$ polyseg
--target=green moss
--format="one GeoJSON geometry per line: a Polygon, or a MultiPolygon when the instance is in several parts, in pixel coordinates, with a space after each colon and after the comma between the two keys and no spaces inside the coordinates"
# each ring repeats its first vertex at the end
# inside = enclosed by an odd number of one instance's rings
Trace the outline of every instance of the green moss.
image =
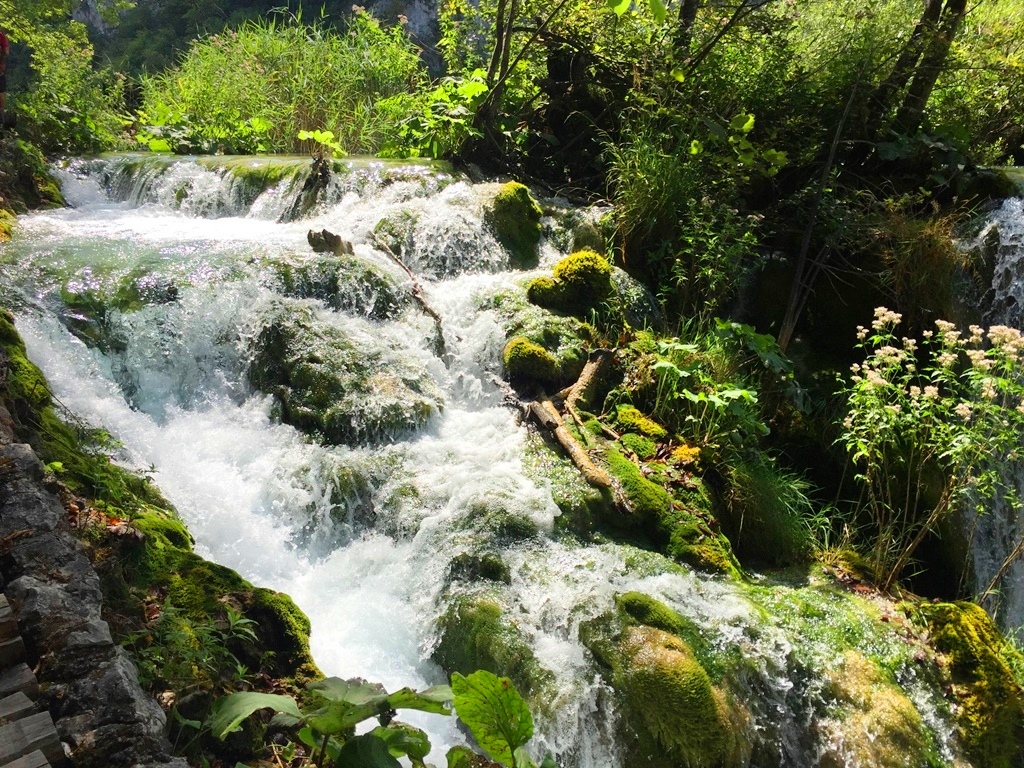
{"type": "Polygon", "coordinates": [[[579,471],[564,454],[547,443],[539,434],[531,432],[523,456],[525,470],[533,481],[549,488],[553,498],[561,513],[554,523],[560,528],[567,529],[582,535],[589,535],[597,520],[609,518],[614,512],[614,501],[609,490],[595,488],[586,482],[579,471]]]}
{"type": "Polygon", "coordinates": [[[449,578],[453,580],[471,581],[484,580],[508,584],[512,582],[510,570],[499,554],[492,552],[486,552],[482,554],[461,553],[452,559],[449,565],[449,578]]]}
{"type": "Polygon", "coordinates": [[[654,456],[657,450],[657,444],[652,440],[644,436],[633,433],[626,433],[621,436],[620,441],[623,447],[635,453],[639,458],[644,460],[649,459],[654,456]]]}
{"type": "Polygon", "coordinates": [[[491,204],[485,212],[485,221],[493,230],[497,239],[509,250],[514,265],[523,267],[535,264],[538,256],[538,246],[541,235],[541,221],[542,210],[530,194],[528,188],[518,182],[509,182],[502,185],[491,204]]]}
{"type": "Polygon", "coordinates": [[[509,677],[524,696],[534,702],[543,701],[543,696],[553,684],[554,676],[539,664],[526,638],[516,624],[505,616],[499,603],[482,593],[456,597],[439,621],[439,642],[432,657],[449,675],[455,672],[467,675],[478,669],[484,669],[498,675],[509,677]]]}
{"type": "Polygon", "coordinates": [[[5,242],[9,241],[13,233],[13,229],[16,221],[15,215],[9,210],[0,206],[0,242],[5,242]]]}
{"type": "Polygon", "coordinates": [[[616,424],[622,432],[631,432],[657,440],[664,439],[668,434],[664,427],[646,416],[632,405],[621,404],[616,407],[616,424]]]}
{"type": "Polygon", "coordinates": [[[957,704],[956,717],[962,741],[973,759],[986,768],[1008,768],[1019,765],[1024,749],[1024,693],[1005,660],[1005,641],[985,611],[973,603],[920,604],[914,611],[917,619],[926,624],[935,648],[948,657],[948,669],[957,704]]]}
{"type": "Polygon", "coordinates": [[[611,474],[619,484],[628,502],[630,517],[622,522],[630,525],[650,525],[660,520],[672,506],[671,497],[665,489],[645,478],[638,467],[614,448],[610,446],[606,453],[605,460],[611,474]]]}
{"type": "Polygon", "coordinates": [[[600,302],[612,294],[611,267],[605,259],[593,251],[583,250],[569,255],[557,263],[553,270],[553,278],[541,277],[534,279],[528,286],[527,296],[529,301],[542,307],[583,317],[600,302]]]}
{"type": "Polygon", "coordinates": [[[910,699],[876,664],[857,651],[852,650],[845,653],[837,664],[827,674],[827,694],[834,699],[833,717],[818,726],[823,732],[824,750],[820,759],[822,768],[838,768],[849,765],[876,766],[880,768],[899,768],[903,766],[938,766],[944,764],[939,758],[922,718],[910,699]]]}
{"type": "Polygon", "coordinates": [[[557,359],[547,350],[523,337],[516,337],[509,340],[502,353],[502,359],[506,374],[511,381],[518,382],[533,382],[545,385],[557,385],[562,379],[557,359]]]}
{"type": "Polygon", "coordinates": [[[378,221],[374,228],[374,234],[396,255],[401,256],[412,249],[414,242],[414,231],[417,220],[417,216],[410,211],[403,209],[399,211],[390,213],[378,221]]]}
{"type": "Polygon", "coordinates": [[[679,614],[651,596],[638,592],[628,592],[616,597],[616,605],[638,623],[677,635],[681,637],[688,631],[688,625],[679,614]]]}

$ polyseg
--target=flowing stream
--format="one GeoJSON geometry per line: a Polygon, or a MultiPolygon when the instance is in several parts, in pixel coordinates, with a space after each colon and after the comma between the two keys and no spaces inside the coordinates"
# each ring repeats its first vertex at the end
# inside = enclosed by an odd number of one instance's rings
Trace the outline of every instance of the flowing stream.
{"type": "MultiPolygon", "coordinates": [[[[825,751],[841,764],[856,765],[821,677],[844,648],[829,630],[842,626],[843,642],[891,662],[900,685],[924,717],[942,760],[952,764],[959,754],[941,692],[917,672],[909,642],[868,618],[880,609],[800,584],[746,586],[666,565],[664,559],[618,543],[587,543],[560,532],[550,478],[537,468],[537,451],[547,451],[506,405],[496,380],[507,329],[483,298],[514,289],[530,274],[510,269],[507,255],[482,223],[482,212],[498,185],[471,183],[439,167],[349,161],[313,209],[291,223],[305,171],[301,160],[144,159],[121,156],[73,162],[60,172],[71,208],[23,216],[13,242],[2,249],[2,300],[16,309],[18,328],[61,403],[81,420],[107,430],[122,445],[117,460],[149,472],[191,529],[201,553],[261,585],[288,593],[311,618],[313,656],[326,674],[377,680],[390,690],[439,683],[445,675],[429,658],[438,640],[437,620],[460,587],[449,579],[451,557],[474,546],[473,516],[489,505],[530,523],[537,534],[498,543],[512,578],[495,593],[554,682],[532,749],[553,751],[564,768],[611,768],[625,764],[616,737],[617,699],[578,637],[580,624],[613,608],[615,594],[637,590],[659,598],[697,624],[713,647],[740,650],[747,663],[743,692],[754,765],[814,765],[825,751]],[[326,445],[279,421],[273,397],[253,389],[247,378],[253,341],[268,316],[284,307],[344,332],[371,359],[407,366],[432,380],[443,401],[422,427],[345,445],[326,445]],[[423,282],[427,300],[443,318],[445,353],[438,355],[431,319],[413,304],[385,319],[374,319],[357,297],[333,307],[321,299],[282,295],[278,265],[310,259],[307,230],[327,228],[354,243],[355,256],[407,283],[370,237],[378,222],[392,215],[411,223],[403,258],[423,282]],[[83,299],[100,296],[102,328],[82,310],[83,299]],[[251,168],[281,171],[253,185],[251,168]],[[132,287],[132,301],[116,300],[124,285],[132,287]]],[[[450,718],[409,718],[430,732],[438,763],[446,747],[463,740],[450,718]]],[[[547,218],[541,269],[559,259],[557,218],[547,218]]]]}

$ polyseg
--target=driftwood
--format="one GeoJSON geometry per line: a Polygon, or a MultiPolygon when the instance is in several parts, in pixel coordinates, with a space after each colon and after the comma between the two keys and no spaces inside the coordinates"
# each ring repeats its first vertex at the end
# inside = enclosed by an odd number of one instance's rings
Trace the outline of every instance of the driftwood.
{"type": "Polygon", "coordinates": [[[434,320],[436,336],[435,350],[438,356],[444,357],[445,347],[441,317],[427,301],[421,284],[415,275],[409,268],[376,233],[371,232],[370,236],[375,246],[381,250],[397,265],[404,271],[412,282],[412,295],[426,313],[434,320]]]}
{"type": "Polygon", "coordinates": [[[354,249],[352,243],[333,233],[325,229],[318,232],[310,229],[307,234],[307,240],[314,252],[320,253],[329,252],[338,255],[354,255],[354,249]]]}
{"type": "MultiPolygon", "coordinates": [[[[577,409],[578,405],[587,410],[592,410],[597,389],[611,365],[614,355],[613,350],[600,348],[591,351],[588,361],[576,382],[567,391],[564,402],[565,408],[576,423],[583,434],[585,434],[585,427],[577,409]]],[[[602,430],[611,438],[617,440],[620,436],[609,428],[602,424],[602,430]]]]}
{"type": "Polygon", "coordinates": [[[545,399],[531,402],[528,407],[530,414],[536,422],[553,433],[555,438],[590,485],[601,488],[612,488],[612,481],[608,474],[596,466],[590,458],[585,449],[566,427],[558,411],[550,400],[545,399]]]}

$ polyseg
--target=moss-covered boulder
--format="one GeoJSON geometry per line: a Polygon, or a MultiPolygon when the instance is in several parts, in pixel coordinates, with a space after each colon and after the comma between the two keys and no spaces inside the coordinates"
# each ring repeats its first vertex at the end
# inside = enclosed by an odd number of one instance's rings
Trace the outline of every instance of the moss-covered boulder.
{"type": "Polygon", "coordinates": [[[331,308],[377,319],[392,319],[411,303],[410,286],[390,270],[358,256],[320,254],[315,256],[275,260],[269,265],[275,274],[275,282],[284,295],[299,298],[319,300],[331,308]]]}
{"type": "Polygon", "coordinates": [[[380,219],[374,227],[374,235],[397,256],[401,257],[410,253],[414,246],[414,233],[417,220],[417,216],[409,210],[403,209],[388,214],[380,219]]]}
{"type": "Polygon", "coordinates": [[[538,247],[541,235],[541,223],[542,209],[532,197],[527,187],[519,182],[508,182],[501,186],[490,205],[485,210],[484,219],[497,238],[508,250],[515,266],[528,267],[536,263],[538,256],[538,247]]]}
{"type": "Polygon", "coordinates": [[[438,622],[439,641],[431,657],[449,674],[456,672],[467,675],[478,669],[484,669],[498,675],[509,677],[524,696],[535,706],[542,706],[554,680],[553,674],[540,665],[524,633],[505,612],[497,598],[487,593],[474,593],[455,596],[438,622]]]}
{"type": "Polygon", "coordinates": [[[420,363],[391,349],[364,335],[358,339],[338,326],[319,321],[309,307],[282,302],[269,312],[254,338],[249,378],[254,387],[274,395],[280,403],[282,419],[300,429],[316,433],[330,444],[349,444],[387,440],[423,426],[443,406],[443,394],[420,363]]]}
{"type": "Polygon", "coordinates": [[[614,512],[614,495],[607,489],[600,489],[588,484],[578,469],[558,446],[546,441],[538,432],[531,432],[523,455],[524,469],[529,477],[540,486],[548,488],[554,501],[561,513],[555,520],[556,527],[586,536],[592,532],[597,522],[609,518],[614,512]]]}
{"type": "Polygon", "coordinates": [[[551,277],[542,276],[532,280],[527,289],[528,299],[533,303],[546,308],[583,317],[596,307],[598,303],[612,295],[614,289],[611,281],[612,269],[609,262],[592,250],[582,250],[569,255],[556,264],[551,277]]]}
{"type": "Polygon", "coordinates": [[[627,754],[626,764],[649,765],[664,768],[679,766],[742,766],[749,759],[750,749],[746,730],[749,717],[722,689],[716,686],[688,643],[677,634],[645,624],[640,620],[657,622],[674,629],[683,629],[683,620],[657,601],[639,593],[627,593],[618,599],[617,614],[603,616],[581,625],[581,640],[591,650],[607,678],[620,697],[619,739],[627,754]]]}
{"type": "Polygon", "coordinates": [[[554,355],[541,346],[524,337],[514,337],[507,342],[502,353],[502,362],[506,376],[514,383],[534,383],[543,386],[556,385],[564,379],[557,360],[554,355]]]}
{"type": "Polygon", "coordinates": [[[823,746],[819,764],[824,768],[844,768],[852,765],[882,768],[901,768],[905,766],[937,766],[941,764],[921,716],[911,700],[876,664],[857,651],[849,650],[827,674],[826,694],[833,699],[833,716],[818,725],[823,746]]]}
{"type": "Polygon", "coordinates": [[[31,209],[62,207],[65,202],[59,183],[50,171],[49,165],[39,149],[8,131],[0,139],[0,183],[0,193],[6,202],[6,207],[15,213],[24,213],[31,209]]]}
{"type": "Polygon", "coordinates": [[[1024,758],[1024,690],[1007,662],[1013,656],[1019,667],[1024,667],[1024,660],[1019,653],[1010,648],[986,612],[975,603],[952,603],[921,604],[912,611],[916,620],[927,627],[934,648],[949,661],[945,666],[952,692],[956,700],[956,721],[962,742],[977,765],[989,768],[1008,768],[1021,765],[1024,758]]]}

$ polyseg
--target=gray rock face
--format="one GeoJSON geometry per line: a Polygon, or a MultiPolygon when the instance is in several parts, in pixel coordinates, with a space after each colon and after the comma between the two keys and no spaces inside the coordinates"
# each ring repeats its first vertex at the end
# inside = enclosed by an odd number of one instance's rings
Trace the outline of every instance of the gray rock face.
{"type": "Polygon", "coordinates": [[[108,625],[101,618],[102,597],[99,580],[80,543],[66,529],[64,510],[56,496],[43,485],[43,467],[29,446],[22,444],[0,445],[0,540],[8,543],[0,549],[0,573],[4,575],[5,593],[12,604],[42,687],[42,702],[48,707],[67,750],[76,768],[127,768],[141,765],[186,768],[185,760],[171,757],[164,731],[166,721],[162,709],[139,687],[137,671],[125,651],[113,643],[108,625]]]}

